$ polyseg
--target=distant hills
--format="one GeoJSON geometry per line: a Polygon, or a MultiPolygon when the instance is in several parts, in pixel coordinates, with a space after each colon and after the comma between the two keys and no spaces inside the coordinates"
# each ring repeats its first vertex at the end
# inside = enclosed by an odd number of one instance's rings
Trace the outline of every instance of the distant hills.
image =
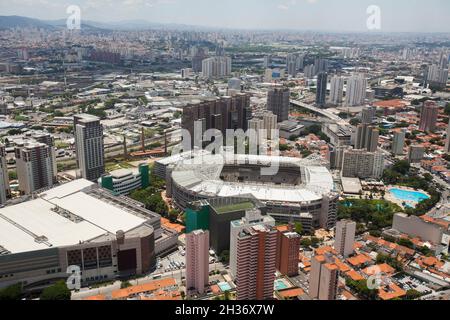
{"type": "MultiPolygon", "coordinates": [[[[115,22],[101,22],[85,20],[82,20],[82,28],[93,30],[137,30],[160,29],[170,29],[168,28],[183,30],[189,30],[196,29],[200,30],[207,29],[203,27],[177,24],[172,24],[154,23],[143,20],[127,20],[115,22]]],[[[0,29],[25,28],[38,28],[52,30],[63,28],[66,26],[66,20],[64,19],[48,21],[19,16],[0,16],[0,29]]]]}

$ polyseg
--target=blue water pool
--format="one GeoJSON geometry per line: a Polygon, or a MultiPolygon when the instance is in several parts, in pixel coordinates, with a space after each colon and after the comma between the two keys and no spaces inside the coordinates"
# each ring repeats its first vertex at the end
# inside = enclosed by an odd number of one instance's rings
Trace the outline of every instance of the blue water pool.
{"type": "Polygon", "coordinates": [[[276,291],[287,289],[288,287],[284,281],[280,280],[276,280],[275,283],[275,290],[278,290],[276,291]]]}
{"type": "Polygon", "coordinates": [[[393,188],[388,191],[395,197],[395,198],[401,201],[405,201],[412,202],[416,204],[420,203],[422,201],[430,198],[428,195],[422,192],[416,191],[411,191],[402,189],[394,188],[393,188]]]}
{"type": "Polygon", "coordinates": [[[230,291],[232,289],[230,285],[228,283],[224,282],[220,283],[218,285],[222,292],[230,291]]]}

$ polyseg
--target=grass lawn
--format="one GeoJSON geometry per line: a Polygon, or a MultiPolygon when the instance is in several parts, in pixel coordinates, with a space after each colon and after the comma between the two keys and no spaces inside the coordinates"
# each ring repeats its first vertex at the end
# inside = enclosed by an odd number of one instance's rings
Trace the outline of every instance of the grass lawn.
{"type": "Polygon", "coordinates": [[[232,212],[244,210],[249,210],[253,208],[254,207],[252,202],[243,202],[241,203],[228,205],[217,207],[215,207],[217,213],[222,214],[228,212],[232,212]]]}

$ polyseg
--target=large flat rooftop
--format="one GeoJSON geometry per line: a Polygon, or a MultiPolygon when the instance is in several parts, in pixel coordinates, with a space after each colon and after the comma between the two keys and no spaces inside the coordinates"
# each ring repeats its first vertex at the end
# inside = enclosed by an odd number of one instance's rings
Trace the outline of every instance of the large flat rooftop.
{"type": "Polygon", "coordinates": [[[78,244],[80,242],[88,242],[105,235],[113,235],[120,230],[127,232],[140,226],[148,220],[138,207],[134,213],[131,204],[121,203],[119,198],[116,203],[106,197],[102,197],[101,192],[95,192],[96,188],[95,184],[84,179],[80,179],[49,190],[42,194],[36,199],[0,209],[0,246],[10,253],[17,253],[78,244]]]}

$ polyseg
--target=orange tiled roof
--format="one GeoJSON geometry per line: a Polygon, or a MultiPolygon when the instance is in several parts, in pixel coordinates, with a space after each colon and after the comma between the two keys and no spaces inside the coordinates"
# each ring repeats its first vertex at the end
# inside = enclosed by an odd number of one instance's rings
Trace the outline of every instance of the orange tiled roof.
{"type": "Polygon", "coordinates": [[[180,233],[184,232],[185,228],[185,227],[179,224],[175,223],[171,223],[170,220],[169,220],[165,218],[161,218],[161,224],[165,227],[169,229],[171,229],[176,231],[179,233],[180,233]]]}
{"type": "Polygon", "coordinates": [[[320,247],[315,250],[316,255],[324,255],[326,253],[332,253],[336,254],[336,252],[334,248],[330,246],[322,246],[324,247],[320,247]]]}
{"type": "Polygon", "coordinates": [[[359,281],[364,279],[364,277],[353,269],[352,269],[346,273],[347,276],[351,278],[351,279],[355,281],[359,281]]]}
{"type": "Polygon", "coordinates": [[[300,288],[291,288],[293,289],[288,289],[280,291],[278,291],[278,295],[283,298],[293,298],[304,295],[306,293],[300,288]]]}
{"type": "Polygon", "coordinates": [[[371,258],[363,254],[360,254],[354,257],[348,258],[347,261],[348,262],[353,266],[359,266],[364,264],[372,260],[371,259],[371,258]]]}
{"type": "Polygon", "coordinates": [[[165,279],[154,281],[141,285],[133,286],[128,288],[116,290],[112,292],[112,299],[124,299],[131,296],[146,292],[153,292],[159,289],[174,286],[176,285],[176,281],[172,278],[167,278],[169,279],[165,279]]]}
{"type": "Polygon", "coordinates": [[[350,271],[351,269],[350,267],[339,259],[337,258],[335,258],[335,263],[338,267],[341,273],[342,272],[344,273],[350,271]]]}
{"type": "Polygon", "coordinates": [[[369,267],[362,270],[363,273],[369,276],[378,273],[379,271],[385,274],[389,274],[387,275],[394,274],[396,270],[389,265],[385,263],[383,264],[381,264],[374,266],[369,267]]]}
{"type": "Polygon", "coordinates": [[[106,296],[104,295],[94,295],[96,296],[91,296],[84,299],[84,300],[95,301],[101,301],[106,300],[106,296]]]}
{"type": "Polygon", "coordinates": [[[378,296],[383,300],[391,300],[393,299],[402,297],[406,295],[406,292],[397,285],[393,283],[389,285],[389,291],[385,291],[385,290],[380,288],[379,291],[378,296]]]}

